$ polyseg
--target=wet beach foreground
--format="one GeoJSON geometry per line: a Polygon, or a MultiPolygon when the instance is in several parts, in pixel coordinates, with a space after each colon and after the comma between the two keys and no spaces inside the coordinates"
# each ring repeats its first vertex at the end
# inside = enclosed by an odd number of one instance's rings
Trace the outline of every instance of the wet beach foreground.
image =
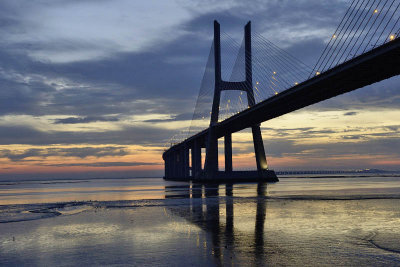
{"type": "Polygon", "coordinates": [[[380,183],[382,178],[345,178],[358,180],[331,180],[314,178],[307,186],[295,191],[300,179],[283,179],[281,184],[200,185],[179,183],[166,183],[158,192],[163,198],[150,200],[92,201],[32,204],[2,205],[0,211],[0,265],[26,265],[56,266],[89,265],[165,265],[182,266],[281,265],[286,266],[315,265],[398,265],[400,261],[400,179],[395,177],[385,184],[380,183]],[[360,189],[359,183],[370,184],[360,189]]]}

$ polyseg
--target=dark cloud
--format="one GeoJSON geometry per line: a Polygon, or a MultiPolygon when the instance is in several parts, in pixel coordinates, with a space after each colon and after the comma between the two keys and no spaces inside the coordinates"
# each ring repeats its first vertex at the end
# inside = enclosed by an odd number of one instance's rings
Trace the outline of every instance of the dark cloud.
{"type": "Polygon", "coordinates": [[[98,162],[94,163],[81,163],[61,164],[42,164],[43,166],[62,167],[74,167],[78,166],[87,167],[125,167],[144,166],[159,165],[159,163],[138,162],[137,162],[98,162]]]}
{"type": "Polygon", "coordinates": [[[129,154],[125,149],[125,147],[73,147],[71,148],[58,148],[28,149],[22,152],[17,152],[6,149],[0,151],[0,157],[7,158],[13,161],[20,161],[30,157],[40,157],[44,158],[52,156],[70,157],[74,157],[85,158],[91,156],[99,158],[109,156],[123,156],[129,154]]]}
{"type": "Polygon", "coordinates": [[[396,132],[400,129],[400,125],[392,125],[390,126],[386,126],[387,129],[391,131],[396,132]]]}
{"type": "Polygon", "coordinates": [[[11,144],[49,145],[54,144],[98,144],[107,144],[128,145],[133,144],[153,146],[162,146],[176,132],[172,130],[146,126],[136,127],[126,127],[119,130],[99,132],[72,132],[64,131],[54,132],[40,131],[27,126],[0,126],[0,144],[4,145],[11,144]]]}
{"type": "Polygon", "coordinates": [[[359,114],[356,112],[347,112],[342,115],[346,116],[353,116],[359,114]]]}
{"type": "Polygon", "coordinates": [[[272,140],[266,143],[266,149],[267,157],[297,157],[305,160],[313,158],[321,158],[338,157],[348,155],[353,155],[356,157],[359,155],[369,156],[368,155],[374,156],[379,155],[389,155],[395,158],[400,158],[400,153],[398,149],[400,142],[400,138],[397,137],[381,139],[375,139],[365,138],[356,135],[354,136],[347,136],[350,138],[343,138],[346,140],[356,140],[356,142],[352,142],[348,141],[344,142],[327,143],[321,144],[306,144],[298,143],[294,140],[272,140]]]}
{"type": "Polygon", "coordinates": [[[71,117],[62,119],[57,119],[53,122],[56,124],[72,124],[81,123],[100,122],[98,121],[107,122],[118,121],[118,118],[116,117],[85,117],[81,118],[77,117],[71,117]]]}
{"type": "MultiPolygon", "coordinates": [[[[12,66],[15,61],[27,62],[22,66],[17,66],[13,69],[0,70],[0,115],[15,114],[28,114],[37,116],[46,115],[71,115],[87,117],[96,117],[117,114],[131,115],[136,114],[161,113],[172,114],[192,111],[203,68],[199,66],[193,66],[188,63],[184,64],[183,69],[171,67],[171,63],[166,63],[168,57],[157,55],[148,55],[152,62],[148,63],[148,66],[143,66],[148,60],[146,55],[125,54],[100,62],[78,62],[67,64],[57,64],[34,62],[24,55],[17,55],[9,56],[2,61],[4,66],[12,66]]],[[[174,56],[172,52],[168,56],[174,56]]]]}
{"type": "MultiPolygon", "coordinates": [[[[13,114],[37,114],[36,110],[40,109],[42,107],[41,103],[46,102],[56,90],[50,86],[46,85],[40,77],[36,76],[25,77],[18,72],[10,71],[9,72],[1,71],[1,64],[0,66],[0,115],[13,114]]],[[[0,59],[1,61],[1,54],[0,59]]]]}
{"type": "Polygon", "coordinates": [[[364,137],[363,135],[345,135],[347,136],[342,136],[340,137],[346,140],[356,140],[360,139],[364,137]]]}
{"type": "Polygon", "coordinates": [[[21,153],[17,153],[10,150],[0,150],[0,157],[9,159],[12,161],[19,161],[26,158],[40,155],[41,149],[30,149],[21,153]]]}
{"type": "Polygon", "coordinates": [[[278,129],[276,128],[262,127],[262,130],[270,131],[274,132],[273,134],[274,136],[279,138],[284,137],[291,137],[295,136],[300,139],[301,138],[314,138],[316,135],[327,134],[335,133],[336,131],[332,129],[318,129],[315,127],[308,127],[290,128],[286,128],[278,129]]]}
{"type": "Polygon", "coordinates": [[[193,116],[193,114],[191,113],[182,113],[184,114],[179,114],[169,119],[157,119],[145,120],[144,122],[154,123],[165,122],[178,121],[191,120],[193,116]]]}
{"type": "Polygon", "coordinates": [[[44,142],[46,137],[50,134],[48,133],[42,132],[35,129],[31,127],[25,126],[0,126],[0,143],[4,145],[9,144],[32,144],[41,140],[44,142]]]}

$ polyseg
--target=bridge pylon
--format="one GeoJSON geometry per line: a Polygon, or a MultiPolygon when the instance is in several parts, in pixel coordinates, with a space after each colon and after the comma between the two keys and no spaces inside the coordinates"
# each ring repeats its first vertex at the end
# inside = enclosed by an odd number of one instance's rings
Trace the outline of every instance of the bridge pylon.
{"type": "Polygon", "coordinates": [[[232,160],[232,131],[226,131],[222,132],[217,129],[219,125],[218,121],[221,92],[225,90],[238,90],[246,92],[249,109],[255,105],[252,76],[251,24],[251,22],[247,23],[244,29],[245,35],[245,80],[237,82],[227,81],[222,80],[221,73],[221,57],[220,24],[214,20],[214,53],[215,75],[215,84],[210,123],[209,128],[191,137],[180,143],[173,146],[162,154],[165,162],[165,174],[164,179],[169,180],[178,180],[211,183],[228,182],[226,183],[251,181],[262,182],[276,182],[278,179],[274,171],[268,169],[264,148],[260,127],[260,124],[253,124],[249,126],[252,130],[254,148],[257,166],[257,171],[233,171],[232,160]],[[219,171],[218,164],[218,137],[224,137],[225,167],[225,171],[219,171]],[[205,157],[204,168],[202,165],[202,149],[205,148],[205,157]]]}
{"type": "Polygon", "coordinates": [[[233,172],[232,163],[232,132],[223,133],[224,139],[225,165],[225,172],[223,173],[218,171],[218,139],[216,131],[216,127],[218,123],[221,92],[225,90],[240,90],[245,92],[247,96],[248,106],[251,107],[255,105],[254,91],[252,77],[252,60],[251,37],[251,22],[249,21],[244,28],[245,44],[245,80],[238,82],[223,81],[221,74],[221,53],[220,30],[220,25],[215,19],[214,24],[214,55],[215,77],[215,84],[213,100],[210,123],[206,145],[206,153],[204,170],[202,178],[208,180],[219,179],[222,177],[235,177],[245,179],[250,176],[262,179],[270,178],[271,181],[276,181],[278,180],[274,172],[268,169],[262,137],[259,123],[251,126],[257,167],[257,172],[233,172]]]}

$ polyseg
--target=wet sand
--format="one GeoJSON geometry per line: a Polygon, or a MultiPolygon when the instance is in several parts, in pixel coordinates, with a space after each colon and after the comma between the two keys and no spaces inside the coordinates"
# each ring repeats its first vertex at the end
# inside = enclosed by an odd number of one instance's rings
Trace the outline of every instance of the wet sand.
{"type": "Polygon", "coordinates": [[[0,265],[26,265],[57,266],[92,265],[203,266],[263,265],[284,266],[349,266],[360,265],[377,266],[382,265],[391,266],[400,265],[400,197],[392,192],[387,194],[349,194],[344,192],[342,196],[328,194],[323,196],[300,194],[275,197],[268,193],[272,185],[254,185],[230,186],[171,185],[164,188],[165,199],[154,200],[101,201],[31,205],[10,205],[2,207],[3,221],[0,225],[0,265]],[[15,222],[6,222],[4,218],[14,218],[15,222]]]}

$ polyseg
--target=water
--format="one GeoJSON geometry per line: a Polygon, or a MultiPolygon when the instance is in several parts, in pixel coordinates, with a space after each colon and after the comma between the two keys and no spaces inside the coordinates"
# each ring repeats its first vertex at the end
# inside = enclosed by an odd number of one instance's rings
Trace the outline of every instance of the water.
{"type": "MultiPolygon", "coordinates": [[[[166,181],[160,178],[132,178],[128,179],[97,179],[75,180],[56,180],[20,181],[16,182],[0,181],[0,205],[21,204],[50,203],[80,201],[110,201],[133,200],[163,199],[171,193],[179,195],[181,190],[185,193],[187,183],[166,181]]],[[[320,176],[299,178],[292,175],[281,177],[280,182],[268,185],[265,192],[268,197],[292,198],[311,197],[326,198],[367,197],[377,196],[386,198],[400,195],[400,175],[379,176],[375,175],[363,176],[326,176],[320,179],[320,176]]],[[[233,189],[234,197],[254,197],[256,193],[256,184],[234,184],[233,189]]],[[[221,184],[220,189],[225,188],[221,184]]]]}
{"type": "Polygon", "coordinates": [[[179,182],[166,182],[159,178],[145,179],[103,179],[50,181],[0,182],[0,265],[57,265],[61,266],[82,265],[164,265],[193,266],[272,265],[296,266],[303,265],[400,265],[400,176],[371,176],[365,177],[296,178],[292,177],[281,178],[280,183],[272,184],[198,185],[179,182]]]}

